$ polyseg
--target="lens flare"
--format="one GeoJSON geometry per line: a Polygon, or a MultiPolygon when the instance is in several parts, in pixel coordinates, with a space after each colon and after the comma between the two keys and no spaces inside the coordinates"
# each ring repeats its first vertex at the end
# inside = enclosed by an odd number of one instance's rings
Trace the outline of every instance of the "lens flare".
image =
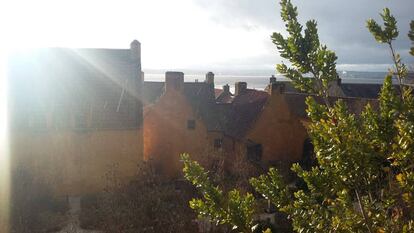
{"type": "Polygon", "coordinates": [[[9,232],[9,224],[10,202],[10,177],[9,154],[8,134],[7,107],[7,68],[6,70],[7,65],[6,61],[7,52],[3,50],[0,50],[0,232],[9,232]]]}

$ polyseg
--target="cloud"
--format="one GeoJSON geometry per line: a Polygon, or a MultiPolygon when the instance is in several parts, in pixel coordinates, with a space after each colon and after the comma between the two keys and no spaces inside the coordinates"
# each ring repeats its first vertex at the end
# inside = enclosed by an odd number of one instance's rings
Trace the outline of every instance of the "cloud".
{"type": "MultiPolygon", "coordinates": [[[[384,7],[389,7],[393,15],[397,18],[400,36],[394,43],[396,50],[401,54],[404,61],[412,64],[414,60],[407,52],[411,44],[407,37],[409,26],[409,22],[414,19],[411,12],[414,8],[414,1],[410,0],[397,0],[393,1],[383,0],[330,0],[304,1],[294,0],[293,2],[298,8],[300,21],[304,23],[307,19],[317,19],[321,42],[327,44],[328,47],[336,52],[338,56],[338,63],[349,64],[379,64],[390,63],[390,55],[387,46],[376,43],[366,28],[365,24],[368,18],[373,18],[381,23],[380,13],[384,7]]],[[[210,13],[210,18],[217,23],[231,28],[238,27],[250,30],[257,28],[263,28],[270,31],[284,31],[283,23],[279,17],[280,7],[277,0],[260,0],[256,1],[246,0],[194,0],[198,5],[210,13]]],[[[274,50],[269,50],[269,53],[274,53],[274,50]]]]}

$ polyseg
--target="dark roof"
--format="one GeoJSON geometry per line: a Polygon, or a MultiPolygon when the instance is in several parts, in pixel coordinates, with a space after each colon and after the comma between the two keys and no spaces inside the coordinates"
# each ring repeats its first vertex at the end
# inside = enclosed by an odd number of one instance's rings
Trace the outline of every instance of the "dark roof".
{"type": "MultiPolygon", "coordinates": [[[[343,93],[345,97],[356,97],[363,98],[374,99],[378,98],[382,85],[382,84],[359,83],[344,83],[342,82],[339,86],[343,93]]],[[[290,81],[278,81],[278,83],[280,83],[284,84],[283,91],[287,93],[303,93],[294,87],[290,81]]]]}
{"type": "Polygon", "coordinates": [[[230,92],[226,92],[222,89],[215,89],[215,95],[216,103],[231,103],[233,100],[233,94],[230,92]]]}
{"type": "MultiPolygon", "coordinates": [[[[297,116],[301,118],[307,118],[307,114],[306,111],[307,107],[305,101],[309,95],[300,93],[285,93],[283,95],[286,102],[291,112],[297,116]]],[[[329,101],[331,104],[340,99],[344,101],[348,108],[351,113],[356,114],[360,114],[368,103],[375,108],[374,109],[378,107],[378,101],[374,99],[359,98],[345,97],[331,97],[329,101]]],[[[323,104],[324,101],[319,97],[313,96],[318,103],[323,104]]]]}
{"type": "Polygon", "coordinates": [[[202,82],[184,82],[184,93],[197,115],[199,115],[206,125],[207,129],[211,131],[216,131],[221,130],[221,126],[218,120],[218,115],[216,107],[215,100],[214,87],[210,84],[202,82]]]}
{"type": "Polygon", "coordinates": [[[223,129],[226,134],[234,137],[239,138],[243,137],[249,128],[250,128],[261,112],[269,96],[267,92],[252,89],[248,89],[240,94],[235,96],[231,104],[219,104],[220,121],[222,122],[223,129]]]}
{"type": "Polygon", "coordinates": [[[164,91],[164,82],[159,82],[145,81],[143,85],[142,94],[142,96],[144,104],[148,104],[155,103],[162,94],[164,91]]]}
{"type": "Polygon", "coordinates": [[[345,96],[350,97],[356,97],[373,99],[378,98],[378,96],[382,86],[382,84],[366,84],[346,83],[342,83],[340,86],[345,96]]]}
{"type": "Polygon", "coordinates": [[[20,115],[24,113],[29,115],[36,113],[43,115],[53,112],[54,119],[61,115],[70,115],[75,114],[91,115],[91,124],[87,127],[98,128],[114,128],[137,127],[142,121],[142,111],[138,97],[139,91],[140,63],[132,55],[130,49],[83,49],[49,48],[47,49],[36,49],[12,54],[9,58],[8,75],[10,105],[12,114],[12,121],[24,127],[28,119],[18,119],[20,115]]]}
{"type": "Polygon", "coordinates": [[[216,89],[214,89],[215,95],[216,100],[218,97],[220,97],[220,96],[224,91],[221,89],[214,88],[216,89]]]}

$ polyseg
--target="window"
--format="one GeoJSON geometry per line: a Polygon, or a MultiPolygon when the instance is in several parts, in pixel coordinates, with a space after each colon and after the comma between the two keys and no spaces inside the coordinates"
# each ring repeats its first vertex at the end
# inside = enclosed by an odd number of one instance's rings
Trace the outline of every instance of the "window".
{"type": "Polygon", "coordinates": [[[220,149],[222,147],[223,141],[222,139],[214,139],[214,148],[216,149],[220,149]]]}
{"type": "Polygon", "coordinates": [[[187,123],[187,129],[195,129],[195,123],[196,125],[195,120],[188,120],[187,123]]]}
{"type": "Polygon", "coordinates": [[[247,156],[249,160],[254,161],[260,161],[262,156],[262,145],[260,144],[255,144],[247,146],[247,156]]]}

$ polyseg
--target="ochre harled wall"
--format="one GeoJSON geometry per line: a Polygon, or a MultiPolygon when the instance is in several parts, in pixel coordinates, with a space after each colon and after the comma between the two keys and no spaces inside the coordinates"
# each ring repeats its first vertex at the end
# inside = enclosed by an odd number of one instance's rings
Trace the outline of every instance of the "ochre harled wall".
{"type": "Polygon", "coordinates": [[[180,90],[176,90],[171,88],[162,95],[155,104],[144,107],[144,159],[153,162],[160,173],[169,178],[175,178],[181,176],[182,172],[182,164],[180,161],[180,154],[185,153],[189,153],[193,159],[197,160],[207,152],[209,147],[212,143],[204,123],[194,112],[189,102],[180,90]],[[187,129],[187,120],[195,120],[195,129],[187,129]]]}
{"type": "Polygon", "coordinates": [[[98,130],[62,131],[37,131],[11,132],[10,138],[11,146],[11,155],[12,169],[24,169],[40,182],[47,184],[56,195],[81,195],[100,191],[109,183],[105,175],[112,170],[116,169],[121,180],[126,181],[131,177],[135,175],[137,170],[137,165],[142,159],[142,129],[123,129],[121,130],[98,130]]]}
{"type": "Polygon", "coordinates": [[[285,99],[285,95],[280,93],[273,93],[269,98],[263,110],[245,137],[259,144],[262,144],[262,161],[269,162],[274,161],[297,162],[302,158],[303,144],[307,136],[307,132],[305,128],[298,117],[290,111],[285,99]]]}

